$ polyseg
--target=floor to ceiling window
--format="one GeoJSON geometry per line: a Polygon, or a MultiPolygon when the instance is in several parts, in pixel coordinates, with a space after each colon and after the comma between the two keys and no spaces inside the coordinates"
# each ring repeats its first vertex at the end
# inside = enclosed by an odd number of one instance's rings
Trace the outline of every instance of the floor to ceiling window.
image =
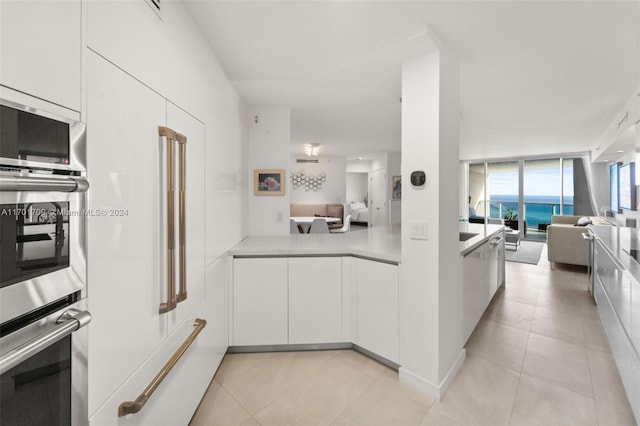
{"type": "Polygon", "coordinates": [[[574,179],[573,172],[574,159],[566,158],[519,160],[482,163],[473,163],[469,165],[469,206],[475,214],[477,221],[485,217],[492,219],[503,219],[509,228],[524,230],[521,234],[526,239],[546,239],[546,230],[551,221],[551,216],[560,214],[569,215],[573,214],[574,179]]]}

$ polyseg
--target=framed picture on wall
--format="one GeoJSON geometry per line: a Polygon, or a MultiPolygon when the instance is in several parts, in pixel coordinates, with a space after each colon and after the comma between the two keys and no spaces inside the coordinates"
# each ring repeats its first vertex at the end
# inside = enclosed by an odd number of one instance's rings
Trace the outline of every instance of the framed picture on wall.
{"type": "Polygon", "coordinates": [[[401,176],[393,176],[392,179],[392,199],[395,200],[400,200],[401,198],[401,176]]]}
{"type": "Polygon", "coordinates": [[[255,169],[253,178],[254,188],[254,195],[284,195],[285,179],[284,177],[285,171],[281,169],[255,169]]]}

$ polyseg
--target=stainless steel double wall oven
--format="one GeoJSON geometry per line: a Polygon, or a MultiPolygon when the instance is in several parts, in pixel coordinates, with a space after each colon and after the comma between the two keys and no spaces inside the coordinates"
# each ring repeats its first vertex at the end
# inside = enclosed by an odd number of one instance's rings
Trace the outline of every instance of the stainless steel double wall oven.
{"type": "Polygon", "coordinates": [[[87,325],[91,318],[86,304],[86,192],[89,186],[86,177],[86,148],[84,124],[71,118],[38,109],[6,99],[0,100],[0,425],[82,425],[87,423],[87,325]]]}

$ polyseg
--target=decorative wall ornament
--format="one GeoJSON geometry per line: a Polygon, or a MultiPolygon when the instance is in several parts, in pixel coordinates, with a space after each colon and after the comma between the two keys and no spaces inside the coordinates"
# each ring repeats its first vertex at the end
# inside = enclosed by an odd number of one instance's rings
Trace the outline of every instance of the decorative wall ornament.
{"type": "Polygon", "coordinates": [[[304,187],[305,191],[318,191],[322,189],[322,185],[326,180],[326,174],[327,173],[323,172],[318,175],[306,175],[304,171],[293,173],[290,175],[290,179],[293,189],[296,189],[300,187],[304,187]]]}

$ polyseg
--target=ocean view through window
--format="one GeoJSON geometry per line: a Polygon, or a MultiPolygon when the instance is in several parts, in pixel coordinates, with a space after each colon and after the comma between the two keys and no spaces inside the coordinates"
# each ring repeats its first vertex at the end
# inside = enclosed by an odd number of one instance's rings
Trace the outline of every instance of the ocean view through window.
{"type": "MultiPolygon", "coordinates": [[[[551,216],[560,214],[560,196],[533,195],[524,198],[525,213],[527,220],[527,227],[533,229],[538,229],[540,224],[549,224],[551,221],[551,216]]],[[[510,209],[517,214],[518,210],[518,195],[492,195],[490,199],[490,217],[499,218],[504,218],[506,212],[510,209]]],[[[573,196],[564,195],[564,215],[573,215],[573,196]]]]}
{"type": "Polygon", "coordinates": [[[520,230],[524,238],[542,240],[546,240],[546,231],[553,215],[574,215],[574,158],[552,158],[550,159],[529,159],[470,164],[468,169],[469,173],[468,179],[470,220],[483,222],[486,218],[503,219],[506,226],[516,230],[520,230]]]}

